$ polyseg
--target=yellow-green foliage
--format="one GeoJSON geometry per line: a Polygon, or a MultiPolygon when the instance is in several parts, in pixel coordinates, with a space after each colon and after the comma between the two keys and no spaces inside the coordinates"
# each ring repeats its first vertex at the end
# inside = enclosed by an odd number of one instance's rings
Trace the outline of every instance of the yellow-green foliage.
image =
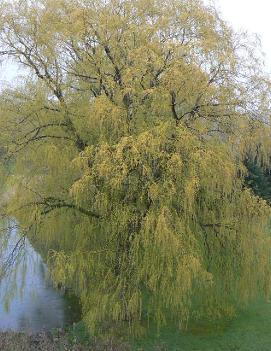
{"type": "Polygon", "coordinates": [[[255,196],[244,184],[246,169],[243,162],[249,153],[264,165],[269,165],[270,151],[269,105],[270,83],[261,70],[260,58],[245,37],[232,32],[219,17],[215,9],[203,6],[199,0],[112,0],[108,1],[68,0],[34,2],[23,1],[1,2],[1,50],[25,67],[25,82],[2,92],[0,99],[1,142],[4,158],[12,160],[12,173],[7,181],[12,191],[5,204],[6,215],[16,217],[23,228],[28,229],[31,241],[48,255],[54,279],[72,288],[81,299],[85,318],[90,327],[101,326],[106,321],[113,325],[123,323],[135,332],[141,330],[141,322],[147,319],[160,325],[170,320],[184,327],[189,317],[232,315],[237,305],[264,293],[268,298],[270,291],[270,237],[267,226],[270,210],[265,201],[255,196]]]}

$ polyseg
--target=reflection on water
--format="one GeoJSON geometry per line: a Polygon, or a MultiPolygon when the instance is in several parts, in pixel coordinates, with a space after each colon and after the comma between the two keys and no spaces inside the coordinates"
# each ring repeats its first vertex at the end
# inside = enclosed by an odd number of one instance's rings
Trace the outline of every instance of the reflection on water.
{"type": "MultiPolygon", "coordinates": [[[[68,323],[72,322],[72,309],[68,302],[60,291],[56,290],[48,278],[46,266],[37,252],[33,248],[26,239],[24,246],[16,260],[12,265],[13,268],[0,278],[0,330],[13,330],[17,331],[21,330],[33,333],[58,327],[61,327],[68,323]]],[[[9,257],[16,244],[20,238],[14,227],[9,234],[8,239],[1,237],[0,244],[2,251],[0,259],[0,266],[9,257]]]]}

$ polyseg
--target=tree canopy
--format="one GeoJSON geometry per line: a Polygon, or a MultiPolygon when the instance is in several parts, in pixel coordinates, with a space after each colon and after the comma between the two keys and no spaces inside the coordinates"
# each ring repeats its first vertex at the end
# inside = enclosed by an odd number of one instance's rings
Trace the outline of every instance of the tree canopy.
{"type": "Polygon", "coordinates": [[[106,320],[111,326],[126,325],[133,331],[140,330],[146,319],[159,325],[171,321],[183,327],[190,317],[232,315],[238,305],[249,301],[258,294],[270,295],[271,273],[270,258],[271,243],[268,225],[270,206],[248,187],[246,161],[249,157],[265,168],[270,164],[270,80],[264,73],[257,43],[243,34],[236,34],[223,21],[214,7],[204,5],[200,0],[61,0],[17,1],[1,1],[0,14],[0,52],[3,59],[12,60],[24,68],[24,81],[1,91],[0,99],[0,137],[3,165],[8,164],[7,186],[12,190],[3,205],[6,215],[16,218],[33,243],[47,254],[54,279],[72,288],[81,299],[85,319],[90,327],[101,327],[106,320]]]}

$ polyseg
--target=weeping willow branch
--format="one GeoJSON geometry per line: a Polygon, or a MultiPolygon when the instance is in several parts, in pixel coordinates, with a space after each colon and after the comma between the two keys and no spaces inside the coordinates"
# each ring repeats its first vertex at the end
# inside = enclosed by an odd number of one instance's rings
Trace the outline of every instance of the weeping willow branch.
{"type": "Polygon", "coordinates": [[[42,215],[46,215],[55,210],[64,208],[71,209],[75,210],[87,216],[97,219],[101,219],[103,217],[102,216],[90,210],[83,208],[72,203],[68,203],[61,199],[53,198],[54,197],[50,197],[46,198],[42,198],[44,199],[41,201],[36,201],[27,203],[16,209],[16,211],[20,211],[28,207],[42,207],[41,213],[42,215]]]}

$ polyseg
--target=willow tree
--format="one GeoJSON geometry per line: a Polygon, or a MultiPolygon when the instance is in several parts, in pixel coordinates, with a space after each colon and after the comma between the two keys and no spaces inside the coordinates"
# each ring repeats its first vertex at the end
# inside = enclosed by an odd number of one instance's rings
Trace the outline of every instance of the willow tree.
{"type": "Polygon", "coordinates": [[[242,35],[236,34],[223,22],[214,8],[204,6],[200,0],[57,0],[25,1],[1,2],[1,51],[3,58],[17,62],[24,70],[24,82],[2,91],[0,105],[1,142],[3,150],[3,162],[10,161],[12,171],[6,183],[13,189],[5,204],[6,215],[16,218],[33,243],[46,253],[55,279],[72,288],[81,299],[85,319],[90,327],[102,326],[105,320],[114,326],[123,323],[138,331],[146,318],[160,325],[171,320],[182,327],[190,316],[212,316],[231,315],[239,304],[249,301],[258,294],[270,295],[270,235],[267,228],[270,209],[266,202],[245,187],[246,168],[243,161],[249,156],[264,166],[269,164],[270,137],[269,118],[270,81],[262,72],[262,63],[254,42],[242,35]]]}

